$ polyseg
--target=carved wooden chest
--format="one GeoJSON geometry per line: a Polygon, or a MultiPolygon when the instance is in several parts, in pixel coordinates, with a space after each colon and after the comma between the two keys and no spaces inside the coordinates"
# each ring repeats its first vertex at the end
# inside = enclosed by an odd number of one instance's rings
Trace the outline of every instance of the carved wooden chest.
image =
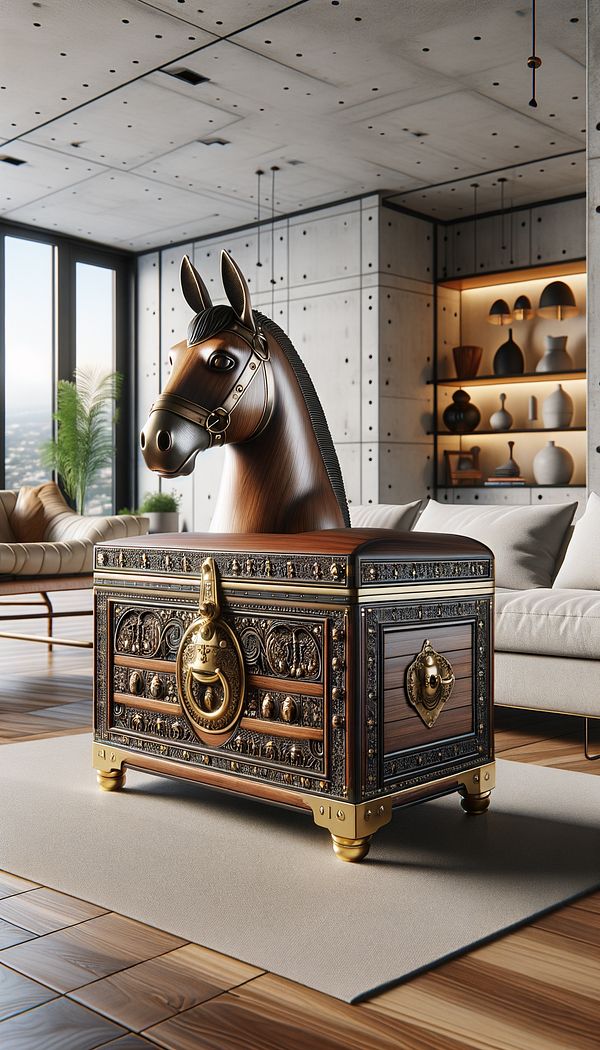
{"type": "Polygon", "coordinates": [[[494,561],[487,547],[460,537],[373,530],[345,529],[295,535],[157,535],[100,544],[95,551],[95,703],[94,764],[101,787],[111,790],[123,787],[125,766],[195,781],[312,811],[316,823],[330,830],[336,853],[347,861],[366,856],[372,834],[391,819],[393,807],[457,790],[467,813],[485,812],[494,782],[492,729],[491,636],[494,561]]]}

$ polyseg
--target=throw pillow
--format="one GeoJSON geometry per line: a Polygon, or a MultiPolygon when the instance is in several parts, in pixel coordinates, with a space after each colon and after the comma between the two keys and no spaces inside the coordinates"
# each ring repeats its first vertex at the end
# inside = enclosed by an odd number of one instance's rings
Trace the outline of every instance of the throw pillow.
{"type": "Polygon", "coordinates": [[[404,505],[387,505],[383,504],[365,505],[349,505],[351,526],[355,528],[386,528],[401,531],[410,531],[416,519],[422,502],[418,500],[404,505]]]}
{"type": "Polygon", "coordinates": [[[584,513],[575,526],[561,566],[552,587],[560,588],[600,590],[600,548],[598,542],[600,534],[600,496],[591,491],[584,513]]]}
{"type": "Polygon", "coordinates": [[[551,586],[557,557],[566,531],[573,517],[577,503],[568,503],[540,506],[498,506],[446,505],[431,499],[415,527],[416,531],[454,534],[467,536],[483,543],[491,549],[495,557],[496,584],[500,587],[515,589],[551,586]]]}
{"type": "Polygon", "coordinates": [[[10,524],[16,541],[22,543],[42,541],[45,528],[45,513],[44,506],[39,497],[37,490],[30,486],[22,486],[19,491],[15,505],[10,516],[10,524]]]}

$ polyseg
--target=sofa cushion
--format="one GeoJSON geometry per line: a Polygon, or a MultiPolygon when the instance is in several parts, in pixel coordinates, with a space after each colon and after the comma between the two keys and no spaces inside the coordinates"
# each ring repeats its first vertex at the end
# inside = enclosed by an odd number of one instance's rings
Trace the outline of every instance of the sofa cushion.
{"type": "Polygon", "coordinates": [[[10,524],[15,540],[23,543],[41,541],[44,535],[46,520],[44,507],[36,489],[30,486],[22,486],[18,493],[15,505],[10,516],[10,524]]]}
{"type": "Polygon", "coordinates": [[[600,591],[600,502],[600,498],[595,492],[591,492],[583,515],[576,524],[561,565],[553,584],[554,588],[576,588],[600,591]]]}
{"type": "Polygon", "coordinates": [[[600,592],[577,589],[540,588],[528,590],[496,590],[496,623],[495,646],[498,651],[525,653],[584,659],[600,660],[600,592]]]}
{"type": "Polygon", "coordinates": [[[577,506],[576,502],[541,506],[469,506],[445,505],[431,499],[415,526],[416,531],[458,534],[476,539],[490,548],[495,556],[496,585],[516,589],[526,589],[532,587],[551,587],[555,564],[564,536],[577,506]]]}
{"type": "Polygon", "coordinates": [[[410,531],[417,517],[421,503],[421,499],[407,504],[401,505],[371,504],[367,505],[349,505],[351,526],[357,528],[387,528],[402,531],[410,531]]]}
{"type": "Polygon", "coordinates": [[[0,490],[0,543],[7,542],[14,542],[15,538],[14,533],[10,524],[10,516],[14,508],[16,501],[16,493],[11,490],[0,490]]]}

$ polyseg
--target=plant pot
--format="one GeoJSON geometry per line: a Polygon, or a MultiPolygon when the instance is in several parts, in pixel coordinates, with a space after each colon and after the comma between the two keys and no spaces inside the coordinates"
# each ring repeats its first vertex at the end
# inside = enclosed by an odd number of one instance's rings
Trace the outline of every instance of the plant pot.
{"type": "Polygon", "coordinates": [[[574,467],[574,462],[570,453],[564,448],[555,445],[555,441],[548,441],[547,445],[536,454],[533,461],[533,470],[535,481],[540,485],[565,485],[570,482],[574,467]]]}
{"type": "Polygon", "coordinates": [[[179,532],[179,511],[169,512],[164,511],[162,512],[145,512],[144,516],[148,518],[149,522],[149,534],[179,532]]]}
{"type": "Polygon", "coordinates": [[[571,370],[575,367],[572,359],[566,348],[567,340],[568,336],[558,336],[560,337],[546,336],[547,348],[543,356],[538,363],[536,367],[536,372],[559,372],[571,370]]]}
{"type": "Polygon", "coordinates": [[[465,434],[474,431],[480,422],[481,416],[479,409],[471,402],[470,395],[465,391],[459,388],[452,396],[452,404],[448,405],[444,411],[443,416],[444,423],[450,432],[458,434],[465,434]]]}
{"type": "Polygon", "coordinates": [[[465,346],[455,346],[452,350],[457,378],[462,380],[475,378],[479,368],[483,352],[483,348],[479,346],[463,345],[465,346]]]}
{"type": "Polygon", "coordinates": [[[512,337],[512,328],[509,328],[509,337],[498,349],[494,357],[493,366],[494,374],[500,376],[509,376],[523,374],[525,367],[524,357],[521,349],[512,337]]]}
{"type": "Polygon", "coordinates": [[[506,394],[500,393],[500,408],[491,415],[490,420],[490,427],[495,431],[508,431],[512,425],[513,421],[513,416],[505,409],[506,394]]]}
{"type": "Polygon", "coordinates": [[[573,401],[569,394],[564,390],[561,384],[558,384],[554,392],[545,399],[542,406],[542,414],[544,426],[548,429],[559,429],[569,427],[573,417],[574,408],[573,401]]]}

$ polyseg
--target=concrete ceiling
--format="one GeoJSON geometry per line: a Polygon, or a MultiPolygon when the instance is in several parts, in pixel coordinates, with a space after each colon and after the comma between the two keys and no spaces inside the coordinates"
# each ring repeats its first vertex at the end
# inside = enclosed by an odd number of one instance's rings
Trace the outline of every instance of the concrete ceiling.
{"type": "Polygon", "coordinates": [[[271,166],[278,166],[274,210],[277,215],[372,191],[391,193],[396,201],[440,219],[473,213],[473,181],[478,181],[478,210],[499,207],[498,169],[506,167],[505,199],[517,205],[585,191],[585,1],[546,0],[538,5],[538,52],[544,61],[538,75],[538,109],[529,108],[530,4],[511,0],[154,0],[4,0],[0,12],[0,156],[25,163],[0,163],[0,216],[135,251],[254,222],[257,216],[257,167],[266,172],[261,191],[263,217],[271,213],[271,166]],[[182,67],[206,79],[194,86],[171,75],[182,67]]]}

